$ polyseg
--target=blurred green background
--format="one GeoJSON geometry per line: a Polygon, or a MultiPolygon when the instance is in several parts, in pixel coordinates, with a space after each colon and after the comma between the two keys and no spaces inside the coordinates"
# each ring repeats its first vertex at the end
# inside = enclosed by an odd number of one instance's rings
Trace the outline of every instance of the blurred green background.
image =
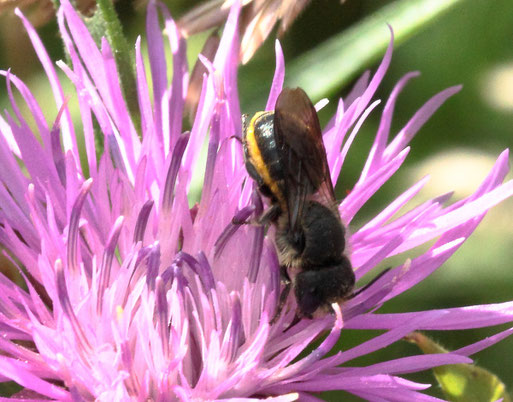
{"type": "MultiPolygon", "coordinates": [[[[396,108],[392,133],[397,132],[424,102],[446,87],[463,83],[463,91],[448,100],[421,130],[412,143],[412,150],[404,166],[369,203],[353,224],[353,230],[382,208],[398,194],[427,173],[431,173],[431,180],[413,204],[455,189],[453,200],[465,197],[475,190],[492,166],[499,153],[512,145],[513,129],[513,2],[509,0],[463,0],[428,25],[406,37],[395,48],[391,66],[376,96],[385,102],[394,85],[406,72],[417,70],[423,74],[411,82],[400,97],[396,108]]],[[[380,312],[400,312],[498,302],[513,300],[513,201],[509,200],[492,210],[474,234],[444,266],[418,286],[385,305],[380,312]]],[[[287,66],[294,65],[292,72],[313,67],[297,64],[301,57],[314,51],[322,43],[377,12],[391,2],[370,0],[348,0],[342,4],[337,0],[313,0],[281,40],[287,66]]],[[[10,68],[29,85],[43,105],[48,85],[18,20],[8,13],[0,16],[0,69],[10,68]]],[[[239,71],[239,87],[243,112],[251,113],[264,106],[265,97],[273,75],[275,30],[252,60],[239,71]]],[[[379,123],[383,102],[366,121],[349,154],[337,190],[340,197],[355,184],[379,123]]],[[[513,386],[513,339],[508,339],[475,356],[477,363],[498,375],[511,390],[513,386]]],[[[144,7],[122,0],[117,6],[131,43],[144,31],[144,7]]],[[[496,328],[479,330],[430,333],[448,349],[455,349],[504,329],[496,328]]],[[[350,364],[361,365],[416,353],[418,348],[404,341],[350,364]]],[[[51,22],[38,29],[47,48],[55,60],[64,58],[55,22],[51,22]]],[[[332,102],[319,113],[324,124],[334,112],[337,97],[345,95],[351,85],[334,83],[324,95],[332,102]]],[[[339,348],[345,349],[370,337],[368,332],[346,331],[340,342],[339,348]]],[[[176,19],[192,6],[190,1],[167,1],[172,14],[176,19]]],[[[189,48],[190,60],[194,60],[206,36],[202,34],[191,38],[189,48]]],[[[420,382],[433,382],[432,374],[428,372],[407,377],[420,382]]],[[[0,108],[10,109],[4,84],[0,88],[0,108]]],[[[340,400],[340,393],[328,393],[323,396],[329,400],[340,400]]],[[[322,59],[315,66],[320,77],[324,74],[322,59]]],[[[380,56],[365,67],[374,71],[380,56]]],[[[440,397],[441,391],[435,386],[427,392],[440,397]]],[[[404,261],[404,255],[384,266],[404,261]]],[[[55,115],[53,108],[47,115],[50,122],[55,115]]],[[[294,82],[294,76],[287,76],[288,82],[294,82]]],[[[353,400],[351,396],[344,395],[344,400],[353,400]]]]}

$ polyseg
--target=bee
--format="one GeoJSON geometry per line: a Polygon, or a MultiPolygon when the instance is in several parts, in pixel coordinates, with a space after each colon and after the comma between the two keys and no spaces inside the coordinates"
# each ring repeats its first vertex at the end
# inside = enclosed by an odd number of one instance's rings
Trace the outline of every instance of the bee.
{"type": "Polygon", "coordinates": [[[311,318],[315,315],[331,310],[331,303],[343,301],[353,296],[355,277],[350,261],[346,254],[345,228],[339,215],[319,121],[315,108],[305,92],[299,88],[294,89],[284,88],[278,97],[274,111],[257,112],[244,127],[242,140],[245,164],[249,175],[257,184],[260,194],[269,199],[270,206],[257,221],[262,224],[272,223],[276,229],[274,242],[279,260],[281,273],[286,282],[286,286],[281,295],[277,314],[278,316],[292,287],[297,303],[297,316],[311,318]]]}

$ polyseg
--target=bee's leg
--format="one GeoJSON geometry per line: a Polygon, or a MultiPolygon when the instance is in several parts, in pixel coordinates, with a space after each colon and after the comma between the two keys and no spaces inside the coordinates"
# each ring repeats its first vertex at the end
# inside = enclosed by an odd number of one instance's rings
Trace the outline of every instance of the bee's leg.
{"type": "MultiPolygon", "coordinates": [[[[263,214],[258,217],[256,221],[258,225],[264,226],[272,222],[276,221],[276,220],[279,216],[281,213],[281,209],[277,204],[273,204],[267,209],[263,212],[263,214]]],[[[290,278],[288,278],[288,274],[286,271],[286,267],[284,270],[288,281],[290,282],[290,278]]],[[[284,273],[283,273],[281,268],[280,267],[280,272],[283,278],[284,273]]]]}
{"type": "Polygon", "coordinates": [[[280,295],[276,311],[274,316],[270,322],[271,325],[275,323],[278,319],[286,303],[289,294],[291,289],[292,283],[290,278],[288,274],[286,266],[280,266],[280,271],[281,283],[285,285],[285,286],[280,295]]]}
{"type": "Polygon", "coordinates": [[[301,321],[302,317],[300,314],[296,313],[292,321],[289,325],[285,331],[287,331],[294,326],[299,322],[301,321]]]}
{"type": "Polygon", "coordinates": [[[276,220],[282,211],[278,205],[271,205],[268,209],[264,211],[261,215],[255,218],[247,219],[241,219],[236,216],[232,217],[232,225],[238,225],[249,224],[257,226],[264,226],[276,220]]]}

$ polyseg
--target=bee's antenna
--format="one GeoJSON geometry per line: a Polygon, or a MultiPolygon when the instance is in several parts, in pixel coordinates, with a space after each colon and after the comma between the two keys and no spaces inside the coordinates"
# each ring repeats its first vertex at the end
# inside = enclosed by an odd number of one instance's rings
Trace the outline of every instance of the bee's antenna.
{"type": "Polygon", "coordinates": [[[370,287],[389,271],[390,271],[392,267],[388,267],[380,273],[373,278],[370,282],[350,295],[349,299],[351,299],[355,297],[370,287]]]}

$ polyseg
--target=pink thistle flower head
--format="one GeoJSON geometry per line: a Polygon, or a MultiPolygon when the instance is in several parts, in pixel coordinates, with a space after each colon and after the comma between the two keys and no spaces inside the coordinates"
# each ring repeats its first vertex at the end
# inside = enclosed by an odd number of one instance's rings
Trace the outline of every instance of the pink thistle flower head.
{"type": "MultiPolygon", "coordinates": [[[[508,330],[452,353],[404,357],[359,368],[351,360],[390,345],[413,331],[474,328],[513,321],[513,303],[396,314],[377,314],[380,305],[414,286],[434,271],[459,248],[490,208],[513,193],[513,182],[502,183],[507,171],[507,151],[500,155],[492,171],[472,196],[445,207],[446,194],[401,213],[397,212],[424,186],[425,179],[403,192],[385,209],[350,236],[351,261],[357,280],[390,257],[437,238],[428,251],[400,266],[394,267],[367,289],[341,306],[334,304],[335,314],[293,323],[296,303],[292,297],[279,319],[271,325],[280,294],[279,266],[273,243],[262,227],[232,225],[232,218],[246,219],[263,208],[244,166],[241,145],[231,137],[242,135],[236,77],[239,52],[237,34],[239,5],[232,6],[214,61],[203,60],[207,68],[194,123],[190,132],[183,132],[181,124],[188,77],[184,41],[165,7],[150,1],[147,19],[149,66],[143,62],[140,38],[135,45],[136,74],[142,137],[128,113],[110,46],[105,39],[98,48],[69,1],[63,0],[57,19],[72,64],[56,63],[76,88],[86,153],[85,167],[81,165],[76,132],[57,73],[33,27],[18,11],[50,82],[57,113],[52,126],[48,126],[39,105],[27,86],[9,71],[3,71],[12,108],[0,121],[0,242],[25,279],[24,289],[2,276],[0,283],[0,379],[18,383],[25,390],[13,397],[64,400],[203,400],[268,397],[281,401],[313,398],[312,393],[340,389],[370,400],[430,400],[419,392],[430,386],[406,380],[400,375],[444,364],[470,362],[468,356],[511,334],[508,330]],[[326,357],[346,328],[385,330],[381,335],[326,357]],[[190,209],[189,202],[192,175],[198,168],[199,150],[208,133],[208,148],[201,200],[190,209]],[[16,88],[33,117],[33,126],[23,117],[13,93],[16,88]],[[173,79],[168,79],[164,48],[169,45],[173,59],[173,79]],[[94,120],[100,130],[105,150],[97,159],[94,120]],[[327,336],[310,354],[300,357],[307,345],[327,331],[327,336]],[[164,16],[164,36],[159,26],[159,12],[164,16]]],[[[394,105],[401,90],[415,74],[408,74],[398,83],[384,107],[378,131],[358,182],[338,207],[342,219],[347,225],[370,197],[397,171],[409,152],[409,142],[432,113],[460,88],[449,88],[430,99],[392,139],[389,134],[394,105]]],[[[336,182],[349,149],[363,122],[379,102],[370,102],[391,60],[391,44],[373,77],[362,76],[323,132],[331,178],[336,182]]],[[[280,44],[276,46],[277,65],[266,108],[272,110],[283,85],[284,65],[280,44]]]]}

